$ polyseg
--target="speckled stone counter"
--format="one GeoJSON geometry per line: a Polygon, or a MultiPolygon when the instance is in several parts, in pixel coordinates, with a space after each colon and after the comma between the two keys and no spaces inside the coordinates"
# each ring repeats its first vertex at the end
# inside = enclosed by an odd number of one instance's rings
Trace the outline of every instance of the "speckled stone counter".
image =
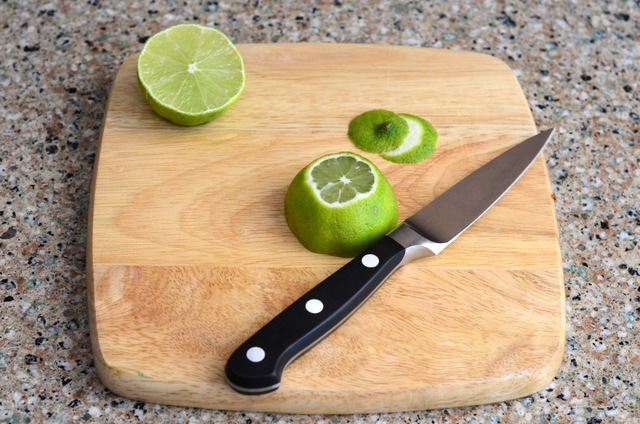
{"type": "Polygon", "coordinates": [[[2,42],[0,60],[0,280],[0,423],[142,422],[147,423],[285,423],[289,422],[364,423],[434,422],[439,423],[640,423],[640,344],[638,330],[640,323],[640,84],[640,2],[619,0],[602,2],[502,1],[358,2],[354,1],[278,2],[257,1],[245,2],[154,0],[149,2],[105,0],[59,1],[0,1],[0,31],[2,42]],[[544,390],[518,400],[474,407],[376,415],[311,416],[232,412],[163,406],[124,399],[109,392],[99,380],[92,362],[86,299],[85,252],[90,184],[108,92],[121,61],[136,52],[151,34],[171,24],[189,21],[215,25],[239,43],[312,42],[344,42],[420,46],[475,51],[495,56],[508,64],[519,79],[539,128],[557,127],[557,134],[545,152],[555,198],[565,274],[567,309],[567,345],[562,365],[555,379],[544,390]]]}

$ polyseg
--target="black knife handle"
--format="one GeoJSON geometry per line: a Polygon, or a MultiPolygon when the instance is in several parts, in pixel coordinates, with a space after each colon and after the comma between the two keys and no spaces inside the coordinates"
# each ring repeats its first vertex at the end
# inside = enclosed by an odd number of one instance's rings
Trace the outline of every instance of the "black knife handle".
{"type": "Polygon", "coordinates": [[[244,394],[263,394],[276,390],[280,385],[282,374],[287,365],[334,330],[368,299],[400,264],[404,256],[405,248],[386,235],[367,251],[349,262],[343,267],[310,290],[264,326],[232,353],[226,365],[225,371],[228,382],[237,391],[244,394]]]}

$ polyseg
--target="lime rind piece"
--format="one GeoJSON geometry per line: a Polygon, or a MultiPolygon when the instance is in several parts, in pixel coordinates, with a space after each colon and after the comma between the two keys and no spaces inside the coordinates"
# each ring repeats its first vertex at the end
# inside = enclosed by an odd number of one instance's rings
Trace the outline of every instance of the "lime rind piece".
{"type": "Polygon", "coordinates": [[[163,30],[155,34],[146,41],[138,57],[137,64],[137,74],[139,86],[152,109],[161,116],[177,124],[190,126],[203,124],[217,118],[236,102],[244,90],[246,80],[244,64],[241,55],[226,35],[214,28],[197,24],[179,24],[163,30]]]}
{"type": "Polygon", "coordinates": [[[428,158],[433,154],[438,138],[438,134],[433,125],[424,119],[410,114],[399,113],[398,115],[406,121],[409,127],[409,132],[402,144],[393,150],[381,153],[382,158],[395,163],[409,164],[418,163],[428,158]]]}
{"type": "Polygon", "coordinates": [[[348,135],[355,146],[367,152],[374,153],[380,153],[392,150],[400,146],[409,132],[409,127],[405,120],[393,112],[382,109],[375,109],[363,113],[352,120],[349,125],[348,131],[348,135]]]}
{"type": "Polygon", "coordinates": [[[342,207],[367,197],[376,191],[377,183],[377,176],[371,166],[360,157],[346,152],[342,152],[321,157],[310,165],[306,173],[307,184],[311,187],[318,200],[328,207],[342,207]]]}

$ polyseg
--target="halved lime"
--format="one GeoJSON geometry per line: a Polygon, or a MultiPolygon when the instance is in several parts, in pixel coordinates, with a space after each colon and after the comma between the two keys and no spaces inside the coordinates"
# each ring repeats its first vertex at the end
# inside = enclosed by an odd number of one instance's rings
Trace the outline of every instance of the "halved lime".
{"type": "Polygon", "coordinates": [[[314,252],[346,257],[352,257],[358,255],[387,233],[396,227],[398,220],[398,205],[391,185],[374,164],[362,156],[349,152],[341,152],[320,157],[309,164],[298,173],[290,185],[285,198],[285,213],[288,225],[292,232],[305,247],[314,252]]]}
{"type": "Polygon", "coordinates": [[[436,145],[438,137],[437,130],[426,120],[416,116],[408,114],[397,114],[406,121],[409,127],[409,132],[404,141],[400,146],[393,150],[380,154],[385,159],[397,163],[417,163],[426,159],[432,155],[436,145]]]}
{"type": "Polygon", "coordinates": [[[191,126],[206,123],[220,116],[237,101],[245,87],[245,76],[244,65],[241,55],[231,41],[221,32],[214,28],[197,24],[181,24],[170,27],[155,34],[147,40],[138,57],[137,70],[139,86],[153,110],[161,116],[177,124],[191,126]]]}
{"type": "Polygon", "coordinates": [[[348,135],[355,146],[367,152],[375,153],[379,153],[392,150],[400,146],[410,130],[405,120],[393,112],[381,109],[374,109],[357,116],[350,122],[348,130],[348,135]]]}

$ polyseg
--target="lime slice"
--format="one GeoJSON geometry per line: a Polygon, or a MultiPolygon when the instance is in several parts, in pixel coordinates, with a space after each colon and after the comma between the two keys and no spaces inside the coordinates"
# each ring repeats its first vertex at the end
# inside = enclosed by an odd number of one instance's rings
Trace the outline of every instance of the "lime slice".
{"type": "Polygon", "coordinates": [[[245,86],[245,74],[243,61],[240,54],[230,40],[221,32],[214,28],[196,24],[180,24],[158,32],[148,39],[138,57],[137,72],[139,85],[152,109],[161,116],[177,124],[191,126],[206,123],[220,116],[237,101],[245,86]]]}
{"type": "Polygon", "coordinates": [[[405,120],[396,114],[390,111],[381,109],[374,109],[366,112],[356,117],[350,122],[348,130],[348,135],[355,146],[367,152],[378,153],[389,151],[399,147],[409,132],[409,127],[405,120]]]}
{"type": "Polygon", "coordinates": [[[397,163],[402,163],[404,164],[421,162],[431,156],[437,143],[438,135],[434,127],[427,121],[419,117],[408,114],[397,114],[406,121],[409,127],[409,132],[404,141],[400,146],[393,150],[380,154],[385,159],[397,163]]]}
{"type": "Polygon", "coordinates": [[[396,227],[398,220],[398,206],[392,187],[376,166],[364,157],[351,152],[341,152],[320,157],[301,170],[291,182],[285,198],[285,215],[290,229],[304,247],[314,252],[346,257],[352,257],[358,255],[380,238],[396,227]]]}

